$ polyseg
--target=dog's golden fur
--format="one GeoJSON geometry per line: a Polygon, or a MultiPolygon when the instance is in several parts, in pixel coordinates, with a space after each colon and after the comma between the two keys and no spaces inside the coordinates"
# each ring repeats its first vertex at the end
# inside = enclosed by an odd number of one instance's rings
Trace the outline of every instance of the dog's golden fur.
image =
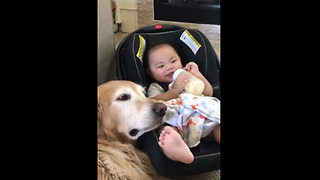
{"type": "Polygon", "coordinates": [[[101,180],[121,179],[130,180],[142,180],[167,179],[158,175],[157,174],[151,164],[150,160],[146,154],[138,148],[137,138],[144,133],[161,125],[163,107],[162,103],[146,98],[144,94],[144,89],[140,86],[129,81],[110,81],[103,84],[98,87],[98,141],[98,179],[101,180]]]}
{"type": "Polygon", "coordinates": [[[156,173],[152,167],[149,159],[146,154],[139,150],[134,148],[131,144],[126,143],[122,143],[118,141],[112,141],[112,142],[102,139],[98,139],[98,180],[115,180],[119,179],[134,180],[143,180],[162,179],[156,173]]]}

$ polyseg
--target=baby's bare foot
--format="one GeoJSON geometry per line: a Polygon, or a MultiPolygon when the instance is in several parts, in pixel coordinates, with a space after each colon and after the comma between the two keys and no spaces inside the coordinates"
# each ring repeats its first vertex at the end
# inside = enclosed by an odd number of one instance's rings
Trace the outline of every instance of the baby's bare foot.
{"type": "Polygon", "coordinates": [[[189,148],[185,143],[178,132],[173,129],[172,127],[166,126],[161,133],[159,137],[159,145],[163,150],[167,157],[175,161],[179,161],[188,164],[192,163],[194,159],[194,157],[189,148]]]}

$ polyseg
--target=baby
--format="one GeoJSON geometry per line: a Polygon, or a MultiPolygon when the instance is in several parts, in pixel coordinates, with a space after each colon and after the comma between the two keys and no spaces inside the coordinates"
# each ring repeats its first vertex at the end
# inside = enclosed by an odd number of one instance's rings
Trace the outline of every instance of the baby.
{"type": "Polygon", "coordinates": [[[147,50],[144,63],[147,72],[156,82],[149,85],[147,96],[154,99],[164,101],[168,107],[164,120],[167,124],[160,130],[159,141],[159,145],[163,150],[167,157],[173,160],[189,164],[193,162],[194,157],[190,150],[190,147],[194,147],[200,142],[200,138],[206,137],[215,139],[220,144],[220,101],[213,97],[213,89],[211,85],[200,72],[196,63],[190,62],[183,67],[179,56],[173,46],[166,43],[162,43],[153,46],[147,50]],[[197,96],[187,92],[185,92],[185,87],[190,81],[190,76],[186,73],[180,73],[173,82],[173,78],[174,72],[179,69],[182,69],[190,73],[202,81],[204,85],[202,93],[202,96],[197,96]],[[205,107],[203,102],[207,103],[205,107]],[[214,117],[210,116],[214,113],[214,117]],[[198,126],[191,126],[196,124],[198,126]],[[207,107],[213,107],[208,109],[207,107]],[[213,104],[212,106],[208,104],[213,104]]]}

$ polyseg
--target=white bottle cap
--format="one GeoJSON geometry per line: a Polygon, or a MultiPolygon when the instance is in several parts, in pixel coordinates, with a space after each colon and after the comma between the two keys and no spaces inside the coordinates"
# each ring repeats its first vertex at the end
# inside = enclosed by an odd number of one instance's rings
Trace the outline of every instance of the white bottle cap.
{"type": "Polygon", "coordinates": [[[173,75],[173,80],[174,82],[176,78],[180,73],[185,72],[187,72],[183,69],[179,69],[175,71],[173,75]]]}

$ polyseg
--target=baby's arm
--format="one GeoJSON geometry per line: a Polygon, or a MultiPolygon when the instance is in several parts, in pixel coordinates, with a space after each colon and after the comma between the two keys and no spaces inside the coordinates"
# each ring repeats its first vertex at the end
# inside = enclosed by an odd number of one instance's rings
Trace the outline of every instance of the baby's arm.
{"type": "Polygon", "coordinates": [[[185,74],[180,74],[176,79],[173,84],[171,89],[170,89],[164,93],[158,95],[153,97],[153,99],[157,100],[161,100],[166,101],[176,98],[184,91],[184,88],[185,86],[190,80],[189,76],[185,74]]]}
{"type": "Polygon", "coordinates": [[[213,89],[211,85],[208,81],[202,74],[199,70],[197,64],[193,62],[189,62],[185,67],[184,69],[192,74],[201,80],[202,80],[205,85],[205,88],[202,94],[206,96],[213,96],[213,89]]]}
{"type": "Polygon", "coordinates": [[[172,99],[177,98],[180,93],[179,94],[176,90],[172,89],[169,89],[169,90],[162,94],[157,95],[151,98],[157,100],[168,101],[172,99]]]}

